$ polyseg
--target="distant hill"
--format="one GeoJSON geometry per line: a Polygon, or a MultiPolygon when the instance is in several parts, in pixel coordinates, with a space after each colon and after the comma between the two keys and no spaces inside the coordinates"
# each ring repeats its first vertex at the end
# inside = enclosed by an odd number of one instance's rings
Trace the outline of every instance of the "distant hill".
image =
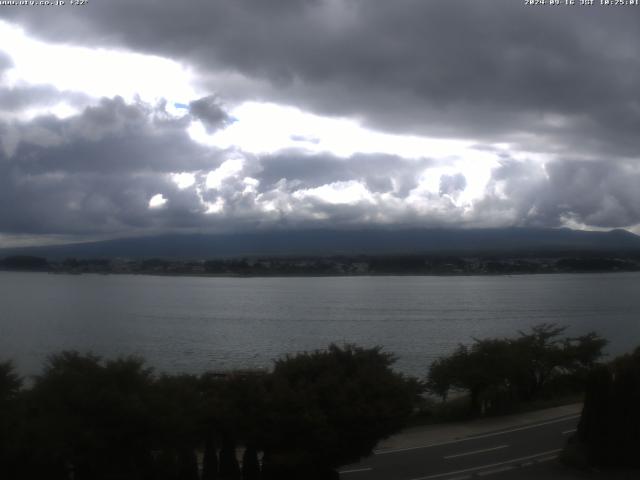
{"type": "Polygon", "coordinates": [[[195,259],[266,255],[279,256],[313,255],[438,254],[521,254],[591,252],[640,252],[640,237],[625,230],[614,230],[607,232],[592,232],[563,229],[508,228],[504,229],[426,229],[341,231],[335,230],[314,230],[213,235],[197,234],[129,238],[87,243],[20,248],[0,249],[0,258],[12,255],[32,255],[55,259],[74,257],[81,258],[146,258],[195,259]]]}

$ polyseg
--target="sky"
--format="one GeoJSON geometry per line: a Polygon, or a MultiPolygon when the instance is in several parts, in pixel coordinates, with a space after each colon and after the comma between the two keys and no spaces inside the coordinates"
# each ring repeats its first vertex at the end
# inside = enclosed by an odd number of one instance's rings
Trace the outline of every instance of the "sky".
{"type": "Polygon", "coordinates": [[[640,6],[559,5],[527,5],[524,0],[192,0],[183,2],[114,0],[60,5],[54,0],[48,5],[16,5],[0,1],[0,246],[43,244],[169,233],[246,232],[293,229],[563,227],[593,230],[623,228],[640,234],[640,6]]]}

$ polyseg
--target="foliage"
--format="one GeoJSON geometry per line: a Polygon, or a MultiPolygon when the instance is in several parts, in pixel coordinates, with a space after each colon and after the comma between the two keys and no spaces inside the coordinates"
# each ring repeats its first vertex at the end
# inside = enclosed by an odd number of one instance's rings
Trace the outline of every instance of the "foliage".
{"type": "Polygon", "coordinates": [[[307,478],[311,471],[320,471],[322,466],[332,468],[355,461],[370,453],[379,440],[399,430],[412,411],[421,390],[418,382],[404,377],[390,369],[395,357],[382,351],[379,347],[368,349],[347,345],[343,348],[333,345],[328,350],[301,354],[278,361],[269,383],[269,397],[270,435],[265,439],[264,448],[268,460],[275,464],[285,464],[294,472],[297,468],[314,467],[306,472],[307,478]]]}
{"type": "Polygon", "coordinates": [[[8,361],[6,362],[0,362],[0,405],[15,398],[19,392],[22,385],[22,380],[16,372],[12,362],[8,361]]]}
{"type": "Polygon", "coordinates": [[[427,380],[427,389],[445,400],[452,389],[469,393],[472,413],[483,413],[489,410],[505,410],[519,402],[529,402],[540,397],[553,382],[562,377],[570,377],[584,380],[587,371],[598,361],[607,342],[593,332],[576,338],[561,338],[566,328],[552,324],[542,324],[533,327],[530,332],[519,332],[519,337],[508,339],[476,339],[471,346],[460,345],[451,355],[438,359],[431,365],[427,380]]]}
{"type": "Polygon", "coordinates": [[[379,439],[399,429],[412,410],[419,384],[391,371],[393,357],[376,349],[331,346],[328,351],[300,354],[277,361],[273,373],[245,373],[189,375],[155,375],[140,358],[130,357],[106,362],[95,355],[66,352],[51,356],[30,388],[24,389],[10,362],[0,364],[0,434],[0,477],[6,478],[66,480],[72,477],[78,480],[185,480],[208,479],[231,480],[269,478],[269,472],[278,472],[278,480],[305,471],[304,478],[334,478],[334,467],[368,454],[379,439]],[[236,455],[239,445],[244,450],[242,471],[236,455]],[[199,469],[197,451],[202,453],[202,465],[199,469]],[[259,461],[260,452],[264,457],[262,467],[259,461]]]}
{"type": "Polygon", "coordinates": [[[150,460],[147,445],[152,441],[155,419],[149,414],[151,371],[143,367],[143,362],[136,358],[126,358],[102,364],[100,358],[92,355],[81,355],[76,352],[64,352],[50,358],[45,368],[44,374],[36,378],[33,388],[28,393],[31,433],[37,446],[36,457],[31,464],[35,466],[43,464],[55,466],[57,470],[72,469],[77,480],[107,478],[120,471],[138,471],[144,469],[150,460]]]}
{"type": "Polygon", "coordinates": [[[17,420],[19,412],[19,402],[22,384],[22,380],[16,373],[12,362],[8,361],[6,362],[0,362],[0,466],[6,465],[5,470],[9,473],[13,473],[12,465],[19,452],[16,449],[16,442],[21,435],[20,429],[17,420]]]}
{"type": "Polygon", "coordinates": [[[584,450],[589,464],[599,466],[640,468],[640,394],[640,346],[633,353],[619,357],[609,364],[592,371],[589,376],[584,406],[578,429],[577,439],[584,450]]]}

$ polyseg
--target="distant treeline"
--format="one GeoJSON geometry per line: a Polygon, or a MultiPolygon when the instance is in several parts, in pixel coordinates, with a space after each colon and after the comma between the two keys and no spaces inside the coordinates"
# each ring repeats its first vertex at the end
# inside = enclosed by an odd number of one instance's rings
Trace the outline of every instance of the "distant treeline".
{"type": "Polygon", "coordinates": [[[336,469],[370,454],[380,440],[402,429],[412,417],[420,416],[434,404],[425,393],[445,398],[452,391],[468,395],[469,416],[509,412],[516,406],[545,398],[586,391],[586,401],[572,455],[596,466],[638,466],[637,448],[640,443],[640,349],[608,364],[600,362],[606,341],[593,332],[576,338],[563,336],[565,328],[543,323],[513,338],[482,339],[461,347],[433,363],[424,382],[393,371],[394,356],[377,348],[331,345],[327,350],[291,355],[276,361],[271,371],[158,375],[139,358],[130,357],[111,360],[69,351],[51,356],[28,387],[16,373],[11,362],[0,363],[0,478],[64,480],[250,480],[337,479],[336,469]]]}
{"type": "Polygon", "coordinates": [[[171,260],[158,258],[130,260],[96,259],[82,259],[70,258],[60,261],[51,261],[41,257],[25,256],[13,256],[0,259],[0,269],[24,271],[47,271],[57,273],[118,273],[184,275],[255,276],[354,275],[449,275],[562,273],[640,271],[640,254],[621,253],[617,254],[587,253],[573,254],[562,252],[552,254],[547,252],[540,257],[533,254],[514,256],[493,254],[478,256],[419,255],[336,256],[326,257],[263,257],[199,260],[171,260]]]}

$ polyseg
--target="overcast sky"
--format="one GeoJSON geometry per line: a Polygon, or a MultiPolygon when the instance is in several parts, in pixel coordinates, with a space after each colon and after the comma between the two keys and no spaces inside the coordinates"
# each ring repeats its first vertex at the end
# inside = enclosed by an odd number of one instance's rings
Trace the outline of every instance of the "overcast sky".
{"type": "Polygon", "coordinates": [[[0,5],[0,245],[72,241],[169,232],[220,232],[276,229],[433,226],[462,227],[538,226],[595,229],[625,228],[640,233],[640,6],[529,6],[522,0],[221,0],[174,2],[154,0],[90,0],[87,5],[25,6],[0,5]]]}

